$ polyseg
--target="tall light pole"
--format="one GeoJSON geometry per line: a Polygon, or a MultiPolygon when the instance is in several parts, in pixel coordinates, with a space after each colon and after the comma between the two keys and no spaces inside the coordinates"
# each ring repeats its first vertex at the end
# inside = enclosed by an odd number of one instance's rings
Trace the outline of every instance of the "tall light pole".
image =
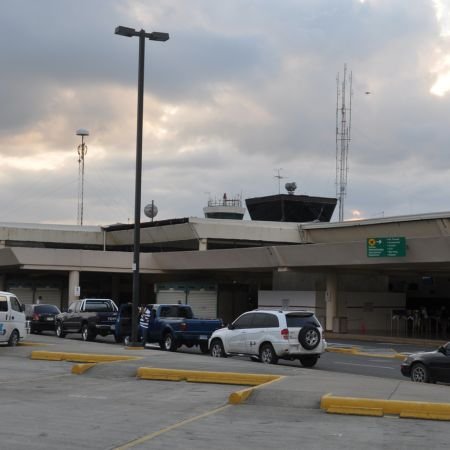
{"type": "Polygon", "coordinates": [[[132,328],[130,346],[138,346],[137,332],[138,322],[137,323],[140,292],[140,276],[139,272],[140,266],[139,262],[140,252],[140,220],[141,198],[142,155],[143,114],[143,104],[144,100],[143,95],[144,91],[145,39],[164,42],[169,39],[169,33],[155,32],[147,33],[142,28],[139,32],[132,28],[118,26],[115,30],[115,34],[128,37],[139,36],[139,57],[138,80],[137,120],[136,159],[135,192],[135,212],[134,235],[134,252],[132,269],[133,273],[132,315],[132,328]]]}
{"type": "Polygon", "coordinates": [[[78,196],[77,224],[81,226],[83,225],[84,198],[84,159],[87,152],[87,146],[84,141],[84,137],[89,135],[88,130],[84,129],[79,129],[76,131],[76,135],[81,136],[82,141],[81,142],[77,149],[79,158],[78,160],[79,166],[78,194],[78,196]]]}

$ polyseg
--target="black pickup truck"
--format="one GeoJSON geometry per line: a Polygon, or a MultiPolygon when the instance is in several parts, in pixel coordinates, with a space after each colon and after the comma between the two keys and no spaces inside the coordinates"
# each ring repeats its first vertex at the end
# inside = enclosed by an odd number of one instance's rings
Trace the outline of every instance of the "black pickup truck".
{"type": "Polygon", "coordinates": [[[113,300],[109,299],[84,299],[73,302],[69,306],[68,311],[57,315],[55,320],[56,334],[58,337],[63,338],[69,333],[81,333],[81,336],[84,341],[94,341],[97,335],[106,336],[110,334],[114,334],[115,325],[118,309],[113,300]]]}

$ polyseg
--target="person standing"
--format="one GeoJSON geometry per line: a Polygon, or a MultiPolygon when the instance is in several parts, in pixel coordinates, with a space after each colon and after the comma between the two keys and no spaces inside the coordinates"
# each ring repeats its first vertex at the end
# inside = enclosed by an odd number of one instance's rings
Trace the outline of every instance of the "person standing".
{"type": "Polygon", "coordinates": [[[139,317],[139,333],[141,337],[144,348],[147,340],[147,336],[149,324],[151,317],[152,309],[153,305],[148,305],[144,307],[143,306],[143,311],[141,308],[141,313],[139,317]]]}

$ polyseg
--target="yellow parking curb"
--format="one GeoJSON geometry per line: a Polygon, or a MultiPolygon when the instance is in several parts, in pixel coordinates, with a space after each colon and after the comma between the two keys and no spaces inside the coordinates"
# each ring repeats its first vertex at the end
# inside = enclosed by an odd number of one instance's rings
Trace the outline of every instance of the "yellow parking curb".
{"type": "Polygon", "coordinates": [[[385,415],[397,415],[402,418],[409,418],[450,421],[450,403],[437,403],[409,401],[385,400],[365,398],[344,397],[334,396],[330,394],[322,396],[320,407],[328,413],[349,414],[382,416],[385,415]]]}
{"type": "Polygon", "coordinates": [[[96,366],[97,363],[79,363],[81,364],[77,364],[73,365],[71,372],[73,374],[81,375],[91,368],[95,366],[96,366]]]}
{"type": "Polygon", "coordinates": [[[232,404],[238,404],[242,403],[250,397],[250,396],[255,390],[273,383],[279,381],[285,377],[283,376],[273,376],[275,377],[271,380],[254,387],[244,389],[230,394],[229,399],[229,403],[232,404]]]}
{"type": "Polygon", "coordinates": [[[395,359],[404,360],[407,355],[400,353],[387,354],[381,353],[375,353],[365,352],[361,351],[358,347],[353,347],[337,348],[329,347],[325,350],[328,352],[338,353],[349,354],[357,356],[368,356],[378,358],[395,359]]]}
{"type": "Polygon", "coordinates": [[[223,384],[250,385],[255,386],[277,379],[279,376],[271,375],[224,372],[219,372],[197,371],[172,369],[152,368],[140,367],[137,372],[137,377],[143,379],[157,380],[180,381],[223,384]]]}
{"type": "Polygon", "coordinates": [[[333,347],[329,347],[325,350],[328,352],[338,353],[351,354],[355,354],[358,352],[358,348],[354,347],[347,347],[343,348],[339,347],[335,348],[333,347]]]}
{"type": "Polygon", "coordinates": [[[82,363],[112,362],[117,361],[134,360],[141,359],[135,356],[113,355],[94,354],[74,353],[60,352],[38,351],[33,351],[31,354],[31,359],[39,360],[60,361],[68,361],[82,363]]]}
{"type": "Polygon", "coordinates": [[[388,354],[383,354],[364,352],[356,352],[355,355],[360,356],[368,356],[377,358],[394,359],[398,359],[402,360],[405,359],[406,355],[400,353],[388,354]]]}
{"type": "Polygon", "coordinates": [[[238,404],[244,402],[251,395],[254,390],[280,380],[285,377],[277,375],[251,374],[227,372],[216,372],[196,371],[172,369],[150,368],[142,367],[137,370],[137,377],[141,379],[153,380],[180,381],[207,383],[242,385],[249,385],[253,387],[237,391],[229,395],[229,404],[238,404]]]}

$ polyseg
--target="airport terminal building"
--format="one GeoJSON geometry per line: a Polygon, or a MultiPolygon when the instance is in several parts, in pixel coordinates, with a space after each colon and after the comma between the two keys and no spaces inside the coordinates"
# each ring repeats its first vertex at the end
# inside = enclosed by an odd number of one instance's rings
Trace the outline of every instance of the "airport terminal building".
{"type": "MultiPolygon", "coordinates": [[[[143,303],[181,302],[191,304],[198,317],[221,317],[227,324],[243,312],[258,307],[300,308],[314,310],[328,331],[445,338],[449,336],[447,312],[450,308],[450,212],[342,222],[301,223],[202,218],[185,218],[141,223],[140,296],[143,303]]],[[[133,225],[119,224],[101,227],[8,223],[0,223],[0,290],[14,291],[24,303],[34,303],[40,295],[44,301],[65,308],[72,299],[87,297],[109,297],[120,303],[132,301],[133,225]]]]}

